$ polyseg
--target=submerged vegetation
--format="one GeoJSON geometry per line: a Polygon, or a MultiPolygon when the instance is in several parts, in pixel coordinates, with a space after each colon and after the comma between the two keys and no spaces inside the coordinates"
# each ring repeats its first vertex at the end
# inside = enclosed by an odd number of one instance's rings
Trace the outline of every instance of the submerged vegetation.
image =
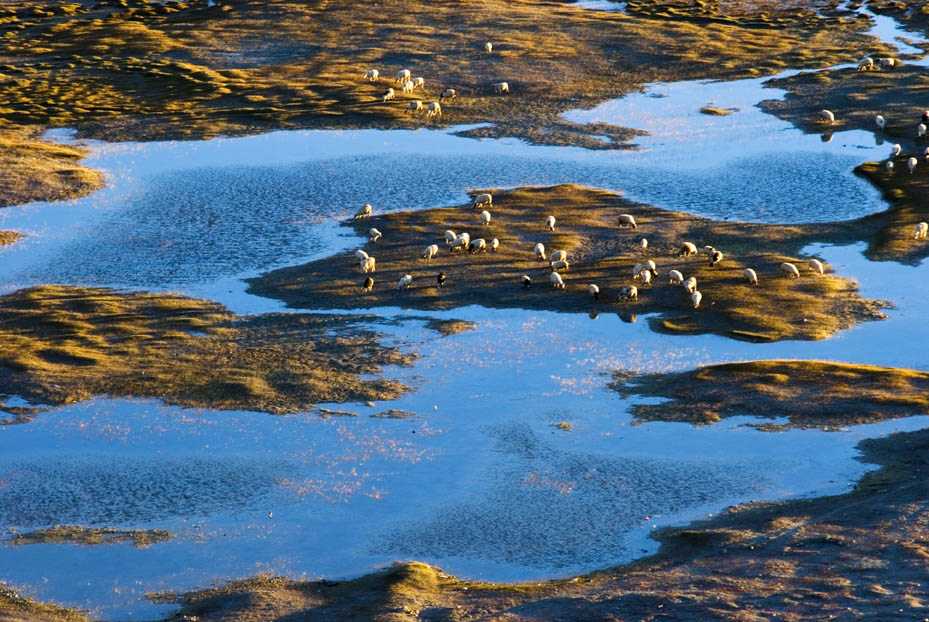
{"type": "Polygon", "coordinates": [[[639,421],[678,421],[699,424],[714,423],[725,417],[744,416],[788,420],[790,424],[764,425],[765,429],[782,429],[786,427],[804,427],[833,428],[929,413],[929,373],[915,370],[809,360],[766,360],[713,365],[686,372],[618,378],[611,386],[626,396],[633,395],[665,398],[669,401],[658,404],[635,404],[630,413],[639,421]]]}
{"type": "Polygon", "coordinates": [[[541,309],[589,313],[619,312],[632,314],[661,313],[651,324],[658,331],[691,334],[711,332],[742,340],[821,339],[863,320],[880,318],[881,303],[860,298],[855,283],[830,273],[817,275],[796,255],[806,240],[803,227],[721,222],[633,203],[613,193],[568,185],[545,188],[528,188],[494,193],[491,223],[482,227],[477,212],[465,206],[396,213],[348,223],[364,236],[372,225],[385,234],[379,241],[366,243],[363,249],[376,258],[375,287],[369,294],[360,291],[363,279],[353,254],[343,254],[295,267],[280,269],[250,281],[250,292],[279,299],[299,308],[359,308],[385,306],[444,309],[476,303],[490,307],[541,309]],[[472,239],[498,237],[500,249],[472,255],[448,250],[442,239],[444,229],[470,232],[472,239]],[[619,288],[633,284],[633,264],[655,260],[658,271],[650,287],[639,286],[638,300],[616,303],[619,288]],[[549,282],[549,262],[537,258],[532,247],[541,241],[548,253],[565,249],[571,266],[561,274],[567,288],[555,291],[549,282]],[[704,300],[696,310],[681,286],[669,286],[667,272],[673,268],[696,279],[704,300]],[[682,241],[718,247],[726,255],[719,265],[710,267],[703,255],[680,257],[682,241]],[[801,279],[784,279],[780,273],[781,262],[791,261],[802,267],[801,279]],[[620,213],[632,214],[638,223],[637,229],[617,227],[620,213]],[[742,272],[747,266],[757,270],[760,286],[748,285],[742,272]],[[428,260],[420,258],[426,245],[440,244],[438,256],[428,260]],[[403,274],[413,275],[412,287],[400,291],[396,285],[403,274]],[[599,285],[600,300],[591,300],[586,289],[589,282],[599,285]],[[441,271],[447,274],[447,285],[438,288],[435,276],[441,271]],[[546,216],[556,216],[555,232],[546,230],[546,216]],[[521,285],[521,275],[529,275],[534,283],[528,290],[521,285]],[[648,248],[643,251],[639,240],[648,238],[648,248]]]}
{"type": "MultiPolygon", "coordinates": [[[[6,393],[17,395],[34,404],[64,405],[99,395],[118,397],[157,397],[169,403],[188,406],[287,413],[307,410],[316,402],[337,402],[393,399],[407,390],[404,385],[385,379],[362,380],[362,376],[378,373],[383,365],[408,365],[415,357],[380,343],[378,334],[360,325],[377,321],[373,317],[279,314],[243,318],[212,302],[162,294],[125,293],[99,288],[44,286],[19,291],[0,298],[0,381],[6,393]]],[[[27,420],[33,413],[16,416],[13,422],[27,420]]]]}

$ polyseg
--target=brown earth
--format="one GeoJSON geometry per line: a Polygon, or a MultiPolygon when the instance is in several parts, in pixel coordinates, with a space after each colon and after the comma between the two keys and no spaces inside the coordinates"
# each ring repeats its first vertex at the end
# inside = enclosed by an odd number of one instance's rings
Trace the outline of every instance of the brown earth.
{"type": "Polygon", "coordinates": [[[712,365],[681,373],[643,375],[631,377],[619,376],[610,386],[625,396],[661,397],[670,400],[659,404],[636,404],[630,412],[639,421],[679,421],[697,424],[710,424],[730,416],[749,416],[774,419],[787,418],[789,424],[761,424],[762,429],[779,430],[792,427],[813,427],[829,429],[896,418],[929,414],[929,373],[907,369],[807,360],[767,360],[712,365]]]}

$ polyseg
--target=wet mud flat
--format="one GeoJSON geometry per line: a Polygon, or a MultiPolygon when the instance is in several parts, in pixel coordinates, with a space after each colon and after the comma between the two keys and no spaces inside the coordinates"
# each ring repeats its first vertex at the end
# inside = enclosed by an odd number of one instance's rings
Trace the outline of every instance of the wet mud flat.
{"type": "Polygon", "coordinates": [[[376,259],[373,290],[363,293],[357,259],[349,253],[291,268],[284,268],[250,280],[250,293],[275,298],[297,308],[361,308],[383,306],[406,306],[423,309],[446,309],[473,303],[491,307],[538,309],[591,313],[621,312],[631,321],[636,314],[661,313],[651,324],[656,330],[684,334],[714,333],[742,340],[821,339],[863,320],[880,319],[882,302],[858,298],[855,283],[830,272],[815,275],[805,259],[794,255],[821,226],[781,226],[715,221],[628,202],[616,194],[569,185],[546,188],[530,188],[494,193],[490,224],[482,226],[478,211],[467,206],[397,213],[349,222],[363,236],[374,226],[384,236],[362,248],[376,259]],[[472,240],[498,238],[499,250],[474,253],[450,250],[442,240],[445,229],[470,232],[472,240]],[[565,250],[570,267],[560,272],[566,288],[552,288],[549,263],[532,252],[536,243],[544,244],[547,258],[556,250],[565,250]],[[669,285],[668,271],[673,269],[695,279],[704,299],[696,309],[681,285],[669,285]],[[717,247],[725,256],[719,264],[710,266],[705,255],[681,256],[683,242],[717,247]],[[658,267],[649,287],[633,280],[633,267],[652,259],[658,267]],[[781,262],[792,262],[803,268],[799,279],[784,279],[780,269],[781,262]],[[621,288],[638,284],[638,300],[617,301],[621,288]],[[748,285],[742,270],[751,267],[758,273],[759,286],[748,285]],[[637,227],[620,227],[619,214],[633,215],[637,227]],[[438,255],[430,259],[422,259],[425,247],[439,244],[438,255]],[[586,290],[591,282],[599,287],[599,300],[592,300],[586,290]],[[409,288],[399,289],[399,279],[408,273],[413,279],[409,288]],[[556,218],[554,232],[545,227],[548,215],[556,218]],[[438,287],[437,273],[446,273],[447,285],[438,287]],[[532,279],[531,288],[521,286],[522,274],[532,279]]]}

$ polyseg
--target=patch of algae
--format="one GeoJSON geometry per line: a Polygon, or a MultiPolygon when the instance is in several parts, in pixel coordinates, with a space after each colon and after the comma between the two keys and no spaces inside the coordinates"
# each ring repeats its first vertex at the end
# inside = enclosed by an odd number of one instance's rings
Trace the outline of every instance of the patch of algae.
{"type": "Polygon", "coordinates": [[[380,241],[364,244],[364,250],[377,259],[374,290],[363,294],[357,261],[350,253],[280,270],[249,280],[251,293],[279,299],[298,308],[355,308],[398,306],[425,309],[446,309],[475,303],[489,307],[538,309],[590,313],[659,313],[650,323],[655,330],[681,334],[714,333],[741,340],[823,339],[860,321],[881,318],[881,302],[859,298],[856,284],[831,272],[816,275],[796,253],[825,228],[721,222],[633,203],[613,193],[570,185],[494,192],[492,223],[482,227],[477,212],[466,206],[394,213],[346,224],[364,236],[372,225],[384,233],[380,241]],[[472,238],[499,238],[500,250],[472,255],[447,250],[442,237],[445,229],[470,232],[472,238]],[[650,286],[640,286],[637,301],[616,303],[619,289],[633,283],[633,264],[654,260],[659,269],[650,286]],[[570,265],[563,275],[565,290],[551,288],[549,263],[538,259],[531,249],[541,241],[548,252],[566,250],[570,265]],[[680,285],[671,286],[666,273],[673,268],[696,279],[704,300],[696,310],[680,285]],[[725,254],[721,264],[711,267],[704,256],[681,257],[682,241],[715,246],[725,254]],[[780,263],[790,260],[801,268],[801,278],[791,281],[780,276],[780,263]],[[633,214],[638,229],[618,228],[618,214],[633,214]],[[757,271],[760,285],[748,285],[742,271],[748,266],[757,271]],[[438,243],[440,253],[429,261],[421,258],[424,247],[438,243]],[[397,283],[403,274],[413,275],[412,287],[398,291],[397,283]],[[599,285],[601,299],[592,301],[586,293],[590,282],[599,285]],[[544,225],[547,214],[556,216],[556,230],[550,233],[544,225]],[[521,287],[521,275],[529,275],[534,283],[528,290],[521,287]],[[445,272],[448,284],[438,288],[436,274],[445,272]],[[647,252],[639,246],[642,236],[649,240],[647,252]]]}
{"type": "Polygon", "coordinates": [[[639,421],[679,421],[697,424],[710,424],[731,416],[750,416],[773,419],[786,418],[790,424],[762,424],[763,429],[779,430],[788,427],[815,427],[829,429],[929,413],[929,373],[913,370],[811,360],[765,360],[705,366],[688,372],[637,376],[631,379],[621,378],[610,386],[625,396],[633,395],[666,398],[670,401],[659,404],[636,404],[630,412],[639,421]]]}
{"type": "MultiPolygon", "coordinates": [[[[41,286],[0,297],[0,391],[19,396],[35,404],[64,405],[99,395],[118,397],[157,397],[168,403],[185,406],[286,413],[309,410],[315,402],[340,402],[393,399],[408,390],[406,386],[386,379],[362,380],[362,376],[378,373],[383,365],[409,365],[415,356],[379,342],[379,335],[358,325],[377,318],[316,315],[272,314],[243,318],[212,302],[163,294],[126,293],[100,288],[41,286]]],[[[8,424],[30,420],[34,412],[20,414],[15,416],[8,424]]]]}

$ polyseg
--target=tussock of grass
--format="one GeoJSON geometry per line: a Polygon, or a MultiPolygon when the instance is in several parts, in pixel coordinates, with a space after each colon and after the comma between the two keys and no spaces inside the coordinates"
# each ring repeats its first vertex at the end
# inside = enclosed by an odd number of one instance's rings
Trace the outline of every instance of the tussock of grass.
{"type": "Polygon", "coordinates": [[[711,332],[743,340],[822,339],[859,321],[879,318],[882,303],[859,298],[855,283],[831,273],[815,275],[803,259],[782,253],[800,248],[808,238],[804,228],[713,221],[633,203],[614,194],[570,185],[494,193],[492,224],[482,228],[477,213],[466,206],[397,213],[346,223],[364,236],[372,224],[385,234],[381,240],[363,246],[378,261],[373,292],[361,293],[363,278],[351,253],[276,271],[250,281],[250,292],[283,300],[290,306],[304,308],[361,308],[387,305],[441,310],[474,303],[490,307],[542,309],[589,313],[660,313],[650,324],[655,330],[685,334],[711,332]],[[499,238],[500,250],[474,255],[446,250],[442,236],[445,229],[470,232],[473,238],[499,238]],[[657,262],[659,274],[650,287],[640,287],[638,302],[616,303],[617,293],[624,286],[633,284],[631,267],[650,258],[657,262]],[[563,274],[566,290],[552,290],[548,263],[537,259],[531,249],[541,241],[548,251],[567,250],[571,268],[563,274]],[[709,267],[704,257],[681,258],[678,251],[684,240],[718,247],[727,256],[719,266],[709,267]],[[696,311],[681,286],[668,286],[667,272],[673,268],[696,278],[704,301],[696,311]],[[782,261],[794,261],[802,270],[799,280],[782,279],[779,267],[782,261]],[[619,213],[632,213],[639,224],[636,230],[617,228],[619,213]],[[742,269],[755,268],[762,283],[756,287],[746,285],[742,269]],[[422,249],[433,243],[440,244],[440,254],[431,260],[421,260],[422,249]],[[412,274],[413,287],[400,292],[395,288],[400,276],[412,274]],[[587,283],[599,284],[601,300],[593,301],[586,294],[587,283]],[[548,214],[556,216],[556,231],[550,234],[543,224],[548,214]],[[449,283],[443,288],[436,287],[436,274],[445,271],[449,283]],[[520,278],[525,273],[533,279],[532,289],[521,289],[520,278]],[[638,243],[643,236],[649,239],[648,253],[643,253],[638,243]]]}
{"type": "MultiPolygon", "coordinates": [[[[337,316],[276,314],[241,318],[215,303],[176,296],[117,292],[112,290],[45,285],[0,297],[0,381],[6,393],[19,395],[33,403],[56,405],[72,403],[97,395],[161,398],[168,403],[199,407],[254,410],[283,413],[309,410],[314,402],[339,402],[393,399],[408,389],[404,385],[384,379],[363,380],[359,377],[378,373],[384,364],[409,364],[413,357],[380,343],[378,334],[357,325],[375,318],[337,316]]],[[[22,413],[6,408],[18,423],[36,415],[34,409],[22,413]]]]}
{"type": "Polygon", "coordinates": [[[9,546],[21,546],[33,544],[52,543],[90,545],[100,545],[120,543],[130,543],[137,548],[147,548],[154,544],[170,540],[173,536],[167,531],[158,529],[144,530],[123,530],[108,528],[95,528],[79,526],[59,526],[50,528],[35,530],[23,533],[16,533],[5,541],[9,546]]]}
{"type": "Polygon", "coordinates": [[[714,423],[722,418],[746,415],[765,418],[787,418],[791,424],[769,429],[781,429],[794,426],[832,428],[929,413],[929,373],[906,369],[810,360],[770,360],[713,365],[682,373],[648,375],[619,380],[610,386],[624,394],[666,398],[670,401],[659,404],[636,404],[631,413],[640,421],[680,421],[698,424],[714,423]]]}

